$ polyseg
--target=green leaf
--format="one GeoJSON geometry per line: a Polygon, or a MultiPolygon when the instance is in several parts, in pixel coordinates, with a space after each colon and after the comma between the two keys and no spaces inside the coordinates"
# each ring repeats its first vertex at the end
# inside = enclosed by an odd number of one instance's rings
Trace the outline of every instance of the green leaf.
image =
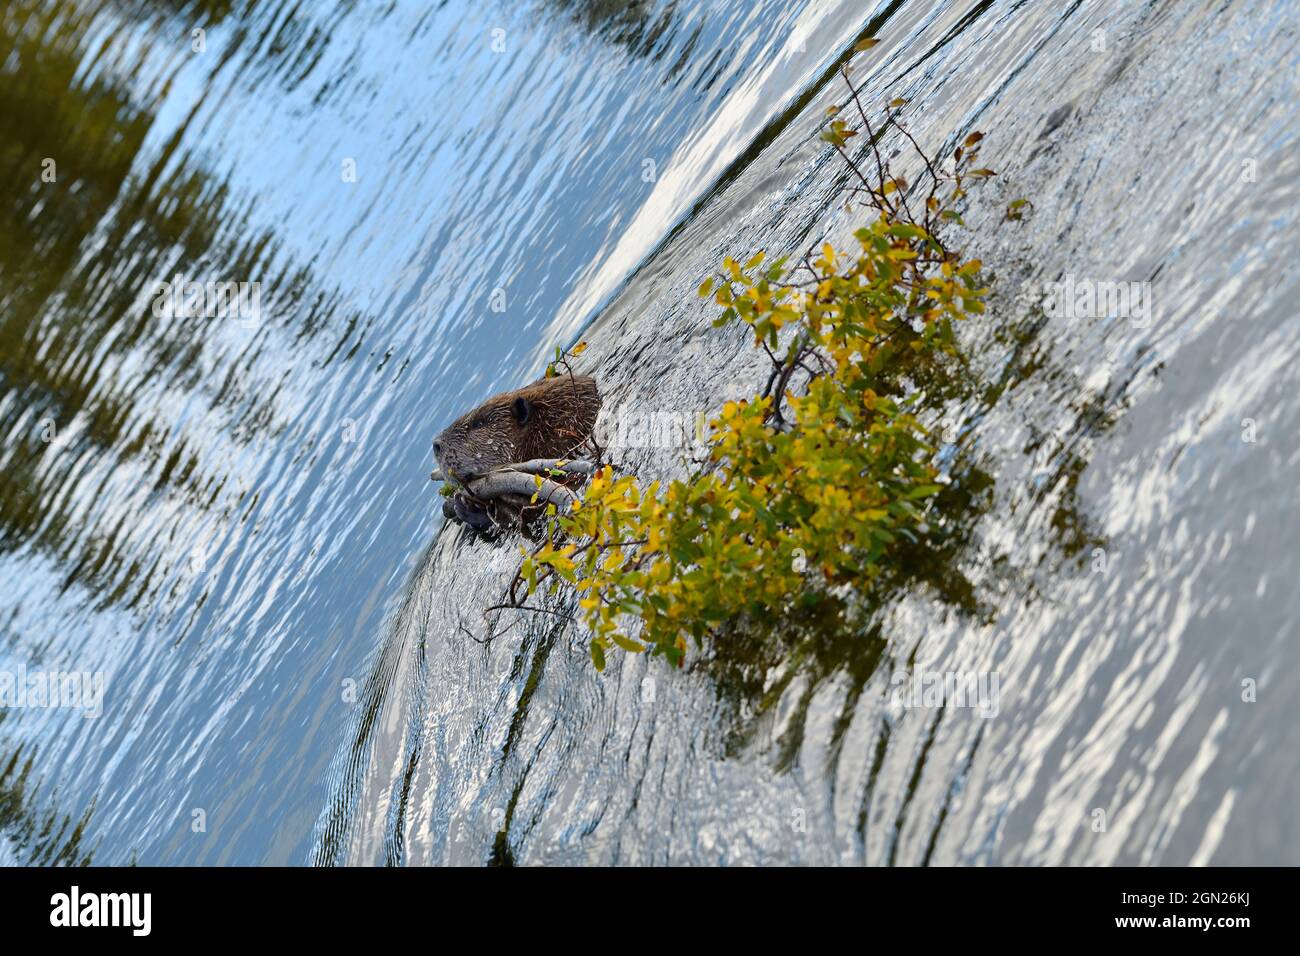
{"type": "Polygon", "coordinates": [[[928,237],[926,231],[920,227],[909,223],[896,223],[889,226],[888,230],[889,234],[903,238],[914,239],[924,239],[928,237]]]}
{"type": "Polygon", "coordinates": [[[645,646],[629,639],[616,632],[610,635],[611,639],[622,649],[631,653],[641,653],[646,649],[645,646]]]}
{"type": "Polygon", "coordinates": [[[905,496],[909,500],[915,500],[921,498],[932,496],[942,490],[943,486],[939,485],[930,484],[918,486],[910,490],[905,496]]]}

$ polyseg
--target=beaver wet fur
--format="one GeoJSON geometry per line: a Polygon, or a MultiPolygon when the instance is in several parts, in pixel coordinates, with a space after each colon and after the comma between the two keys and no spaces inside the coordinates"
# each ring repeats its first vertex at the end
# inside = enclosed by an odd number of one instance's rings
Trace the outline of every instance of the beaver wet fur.
{"type": "MultiPolygon", "coordinates": [[[[516,390],[492,396],[476,408],[457,419],[434,439],[433,450],[441,472],[450,480],[461,486],[501,466],[535,459],[571,457],[592,434],[601,403],[595,381],[591,376],[565,374],[544,378],[516,390]]],[[[444,514],[462,521],[481,532],[489,531],[494,524],[518,524],[520,508],[509,509],[507,514],[460,491],[444,505],[444,514]]]]}

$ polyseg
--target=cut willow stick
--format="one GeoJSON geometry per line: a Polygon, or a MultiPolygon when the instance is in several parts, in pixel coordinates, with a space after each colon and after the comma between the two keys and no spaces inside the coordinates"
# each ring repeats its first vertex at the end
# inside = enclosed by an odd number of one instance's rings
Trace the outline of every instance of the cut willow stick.
{"type": "MultiPolygon", "coordinates": [[[[561,459],[535,459],[525,462],[505,465],[465,484],[465,490],[476,498],[485,499],[519,495],[526,502],[531,502],[535,496],[541,504],[554,504],[559,508],[567,508],[577,501],[577,495],[570,489],[543,475],[556,471],[589,475],[596,467],[593,462],[561,459]],[[537,476],[543,476],[539,486],[537,476]]],[[[430,476],[432,480],[448,481],[442,470],[435,469],[430,476]]]]}
{"type": "Polygon", "coordinates": [[[536,495],[538,502],[564,508],[571,506],[577,499],[577,495],[566,487],[550,479],[542,478],[539,485],[537,476],[521,471],[498,469],[468,483],[467,490],[476,497],[482,499],[498,497],[505,495],[524,495],[530,500],[536,495]]]}
{"type": "Polygon", "coordinates": [[[588,475],[594,472],[597,466],[595,462],[585,460],[553,459],[534,459],[526,462],[510,464],[502,466],[502,470],[509,470],[534,474],[548,473],[556,470],[571,474],[581,474],[588,475]]]}
{"type": "MultiPolygon", "coordinates": [[[[570,474],[590,475],[598,468],[595,462],[583,460],[551,459],[534,459],[525,462],[508,464],[501,466],[493,472],[514,472],[532,474],[547,474],[554,471],[560,471],[570,474]]],[[[439,469],[434,469],[429,477],[435,481],[448,481],[447,476],[439,469]]]]}

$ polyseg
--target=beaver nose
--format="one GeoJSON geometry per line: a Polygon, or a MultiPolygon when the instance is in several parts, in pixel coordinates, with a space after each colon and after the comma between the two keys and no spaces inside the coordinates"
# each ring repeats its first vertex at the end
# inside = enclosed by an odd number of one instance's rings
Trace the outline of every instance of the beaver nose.
{"type": "Polygon", "coordinates": [[[433,451],[436,456],[440,456],[442,448],[441,442],[435,440],[433,443],[433,451]]]}

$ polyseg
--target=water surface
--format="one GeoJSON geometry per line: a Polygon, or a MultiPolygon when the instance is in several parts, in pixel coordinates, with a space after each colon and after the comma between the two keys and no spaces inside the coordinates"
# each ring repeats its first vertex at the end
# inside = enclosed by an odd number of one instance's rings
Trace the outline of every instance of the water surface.
{"type": "MultiPolygon", "coordinates": [[[[4,195],[0,266],[0,669],[100,671],[107,679],[102,716],[35,707],[0,710],[0,860],[117,863],[1296,863],[1300,774],[1286,682],[1295,669],[1297,397],[1297,17],[1288,3],[758,2],[279,3],[17,0],[0,12],[0,174],[4,195]],[[861,640],[732,653],[679,672],[630,658],[595,676],[580,635],[533,621],[487,646],[462,633],[512,569],[506,553],[441,532],[428,475],[430,437],[465,406],[537,373],[544,356],[582,331],[608,404],[695,412],[752,389],[762,373],[742,336],[714,333],[692,290],[723,256],[845,241],[864,211],[845,211],[846,169],[816,138],[826,107],[844,97],[832,68],[864,33],[885,39],[854,71],[873,99],[905,95],[917,138],[937,153],[979,127],[998,177],[971,201],[964,243],[998,279],[990,320],[963,332],[984,389],[946,408],[956,484],[971,493],[941,567],[952,588],[921,585],[888,604],[861,640]],[[1149,282],[1158,308],[1151,324],[1043,316],[1040,289],[1063,275],[1149,282]],[[175,278],[261,282],[254,320],[159,318],[150,306],[154,285],[175,278]],[[998,673],[999,713],[891,706],[891,681],[926,670],[998,673]],[[1024,223],[1005,222],[1005,204],[1024,195],[1035,203],[1024,223]]],[[[647,476],[681,469],[662,448],[620,450],[647,476]]]]}

